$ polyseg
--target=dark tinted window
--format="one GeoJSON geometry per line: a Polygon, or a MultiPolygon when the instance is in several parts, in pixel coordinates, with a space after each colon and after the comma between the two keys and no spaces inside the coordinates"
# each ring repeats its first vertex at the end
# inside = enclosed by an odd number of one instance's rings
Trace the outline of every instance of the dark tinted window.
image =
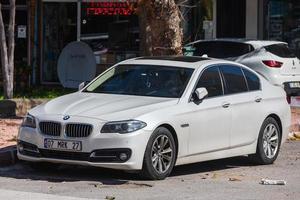
{"type": "Polygon", "coordinates": [[[197,88],[204,87],[207,89],[208,93],[208,97],[212,97],[216,96],[223,95],[223,93],[222,84],[218,67],[213,67],[206,69],[202,74],[198,82],[197,87],[197,88]]]}
{"type": "MultiPolygon", "coordinates": [[[[27,4],[27,0],[17,0],[16,3],[16,5],[26,5],[27,4]]],[[[0,3],[3,5],[9,5],[10,3],[10,1],[8,0],[0,0],[0,3]]]]}
{"type": "Polygon", "coordinates": [[[231,94],[243,92],[248,91],[248,90],[243,73],[240,67],[234,66],[221,66],[220,68],[225,80],[226,89],[225,90],[225,94],[231,94]]]}
{"type": "Polygon", "coordinates": [[[223,58],[236,57],[241,56],[250,52],[254,50],[254,48],[249,44],[235,42],[221,41],[210,41],[206,42],[201,42],[194,44],[195,52],[194,50],[194,55],[197,56],[202,56],[202,55],[207,53],[208,57],[217,58],[223,58]]]}
{"type": "Polygon", "coordinates": [[[248,87],[250,91],[257,90],[261,89],[260,88],[260,81],[258,77],[253,73],[248,70],[244,69],[243,70],[244,74],[247,81],[248,87]]]}
{"type": "Polygon", "coordinates": [[[273,44],[275,45],[270,45],[265,47],[265,48],[267,51],[280,57],[287,58],[292,58],[296,57],[294,53],[290,50],[286,44],[273,44]]]}

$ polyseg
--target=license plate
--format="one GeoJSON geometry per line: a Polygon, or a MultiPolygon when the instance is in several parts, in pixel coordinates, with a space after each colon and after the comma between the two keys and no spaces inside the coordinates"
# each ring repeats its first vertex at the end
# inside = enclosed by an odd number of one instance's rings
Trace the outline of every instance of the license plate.
{"type": "Polygon", "coordinates": [[[70,141],[66,140],[48,139],[44,139],[44,148],[49,149],[59,150],[70,151],[81,151],[82,149],[82,142],[80,141],[70,141]]]}
{"type": "Polygon", "coordinates": [[[290,83],[289,84],[290,88],[300,88],[300,82],[292,82],[290,83]]]}

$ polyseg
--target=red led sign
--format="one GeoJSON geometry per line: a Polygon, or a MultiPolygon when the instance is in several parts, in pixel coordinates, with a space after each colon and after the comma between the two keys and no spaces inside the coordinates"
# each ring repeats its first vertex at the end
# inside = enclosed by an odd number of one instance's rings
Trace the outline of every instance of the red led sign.
{"type": "Polygon", "coordinates": [[[126,16],[131,15],[135,13],[136,6],[137,3],[133,1],[125,1],[119,2],[114,1],[116,2],[91,2],[85,3],[85,6],[86,12],[88,16],[91,15],[121,15],[126,16]]]}

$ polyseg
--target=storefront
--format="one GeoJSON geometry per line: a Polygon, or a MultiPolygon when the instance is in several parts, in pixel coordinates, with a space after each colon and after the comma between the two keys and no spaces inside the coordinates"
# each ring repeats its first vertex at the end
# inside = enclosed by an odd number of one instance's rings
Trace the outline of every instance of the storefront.
{"type": "Polygon", "coordinates": [[[103,71],[109,66],[124,59],[137,56],[139,48],[139,35],[138,18],[134,11],[136,5],[136,1],[117,1],[107,2],[60,0],[43,0],[40,5],[41,9],[40,17],[41,30],[40,34],[41,42],[40,79],[42,84],[55,84],[59,83],[57,73],[57,64],[58,58],[63,48],[69,43],[73,41],[81,41],[87,43],[93,50],[96,58],[97,66],[97,74],[103,71]]]}
{"type": "Polygon", "coordinates": [[[300,59],[300,0],[269,0],[266,4],[266,19],[265,17],[266,25],[266,29],[265,31],[266,35],[266,39],[274,40],[278,40],[288,42],[290,47],[293,49],[300,59]]]}
{"type": "MultiPolygon", "coordinates": [[[[89,45],[94,53],[97,65],[97,75],[108,67],[115,63],[128,58],[139,56],[139,21],[135,10],[137,6],[137,0],[21,0],[17,0],[16,23],[16,61],[17,77],[27,77],[29,83],[30,78],[34,84],[60,84],[57,72],[58,59],[64,47],[72,41],[80,41],[89,45]],[[20,76],[25,70],[30,76],[20,76]]],[[[296,0],[200,0],[186,0],[184,5],[180,7],[183,19],[182,24],[184,35],[184,44],[201,39],[226,38],[237,38],[279,40],[288,42],[290,46],[300,58],[300,1],[296,0]]],[[[3,5],[3,12],[5,23],[7,24],[9,9],[9,0],[0,0],[3,5]]]]}
{"type": "Polygon", "coordinates": [[[284,41],[288,43],[291,49],[293,49],[297,56],[300,57],[300,0],[221,0],[214,0],[213,35],[214,38],[241,38],[254,39],[275,40],[284,41]]]}

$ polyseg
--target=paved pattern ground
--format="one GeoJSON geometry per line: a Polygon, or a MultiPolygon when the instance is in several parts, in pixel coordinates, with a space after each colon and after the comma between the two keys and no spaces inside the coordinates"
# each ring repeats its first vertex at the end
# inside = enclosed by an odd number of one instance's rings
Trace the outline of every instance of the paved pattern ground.
{"type": "Polygon", "coordinates": [[[114,199],[118,200],[151,199],[218,199],[243,199],[252,200],[262,199],[283,200],[281,199],[296,200],[300,199],[300,141],[288,141],[283,146],[277,161],[273,165],[263,166],[256,166],[249,162],[247,157],[239,157],[199,163],[176,167],[170,177],[162,181],[147,181],[143,180],[136,174],[127,173],[119,171],[97,168],[69,166],[61,166],[57,170],[35,171],[25,163],[20,163],[10,167],[0,168],[0,199],[53,199],[57,200],[64,199],[88,198],[93,199],[114,199]],[[282,179],[287,181],[287,185],[283,186],[279,186],[275,185],[269,186],[258,184],[262,178],[277,179],[282,179]],[[18,198],[21,194],[22,198],[18,198]]]}

